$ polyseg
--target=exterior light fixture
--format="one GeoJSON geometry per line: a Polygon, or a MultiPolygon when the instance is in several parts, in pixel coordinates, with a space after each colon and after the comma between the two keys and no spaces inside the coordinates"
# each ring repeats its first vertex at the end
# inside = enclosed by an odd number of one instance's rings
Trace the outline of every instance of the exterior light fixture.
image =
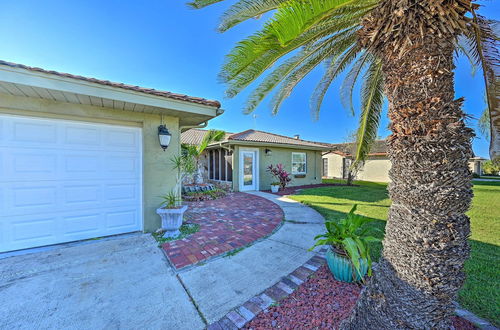
{"type": "Polygon", "coordinates": [[[158,136],[160,145],[164,151],[167,149],[170,143],[171,139],[171,135],[166,126],[164,125],[160,125],[158,128],[158,136]]]}
{"type": "Polygon", "coordinates": [[[272,152],[271,150],[266,148],[265,150],[265,154],[268,156],[269,156],[273,153],[272,152]]]}

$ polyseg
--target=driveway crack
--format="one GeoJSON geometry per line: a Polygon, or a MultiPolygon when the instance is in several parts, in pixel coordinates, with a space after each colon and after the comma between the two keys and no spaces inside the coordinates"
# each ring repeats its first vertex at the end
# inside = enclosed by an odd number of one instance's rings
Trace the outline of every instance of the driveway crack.
{"type": "Polygon", "coordinates": [[[208,322],[203,314],[200,309],[198,305],[192,296],[190,292],[184,283],[179,275],[180,274],[176,274],[176,277],[185,291],[189,298],[191,302],[195,308],[206,327],[208,324],[208,322]]]}

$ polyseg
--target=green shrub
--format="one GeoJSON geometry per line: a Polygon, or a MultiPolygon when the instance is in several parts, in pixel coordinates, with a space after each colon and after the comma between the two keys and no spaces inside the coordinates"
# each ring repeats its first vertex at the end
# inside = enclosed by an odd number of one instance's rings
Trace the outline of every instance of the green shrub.
{"type": "Polygon", "coordinates": [[[365,227],[366,224],[375,220],[354,213],[358,205],[354,205],[346,217],[338,221],[326,221],[325,225],[327,232],[315,237],[316,243],[308,250],[311,250],[320,245],[329,245],[348,256],[355,270],[362,276],[359,269],[361,268],[360,259],[365,259],[368,264],[368,275],[371,275],[371,261],[369,247],[369,242],[378,242],[380,239],[370,235],[380,229],[372,227],[365,227]]]}

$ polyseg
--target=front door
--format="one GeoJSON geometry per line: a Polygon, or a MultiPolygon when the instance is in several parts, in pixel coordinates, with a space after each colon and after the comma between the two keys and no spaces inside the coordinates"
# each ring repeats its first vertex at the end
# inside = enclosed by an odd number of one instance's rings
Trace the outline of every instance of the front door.
{"type": "Polygon", "coordinates": [[[239,191],[247,191],[258,190],[258,154],[258,150],[244,149],[246,150],[240,150],[239,173],[239,191]]]}

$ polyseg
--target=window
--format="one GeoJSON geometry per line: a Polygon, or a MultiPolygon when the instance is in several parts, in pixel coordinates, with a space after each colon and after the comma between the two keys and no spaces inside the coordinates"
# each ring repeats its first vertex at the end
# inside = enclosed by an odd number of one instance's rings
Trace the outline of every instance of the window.
{"type": "Polygon", "coordinates": [[[208,151],[208,177],[210,180],[223,181],[232,181],[232,168],[231,153],[224,149],[216,149],[208,151]]]}
{"type": "Polygon", "coordinates": [[[323,158],[323,176],[326,177],[328,176],[328,158],[323,158]]]}
{"type": "Polygon", "coordinates": [[[307,170],[307,164],[306,153],[299,153],[293,152],[292,155],[292,174],[306,174],[307,170]]]}

